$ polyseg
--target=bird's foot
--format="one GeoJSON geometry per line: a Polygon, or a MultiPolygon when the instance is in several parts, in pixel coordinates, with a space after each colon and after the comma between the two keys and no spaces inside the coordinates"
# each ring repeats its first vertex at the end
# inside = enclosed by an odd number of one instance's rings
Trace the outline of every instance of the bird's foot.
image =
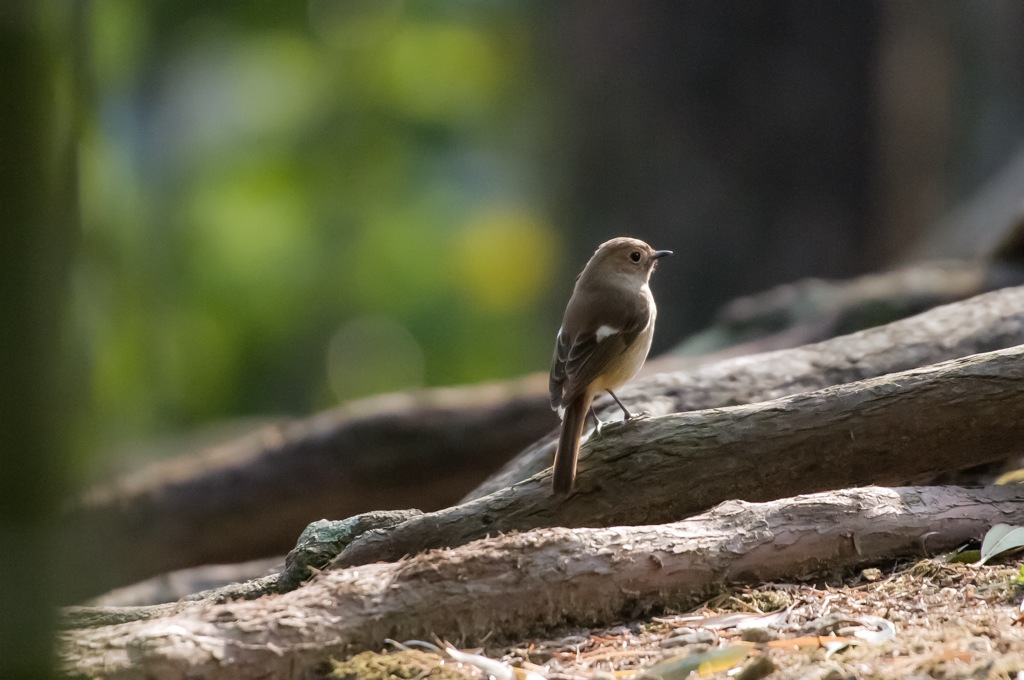
{"type": "Polygon", "coordinates": [[[595,427],[591,436],[598,438],[609,432],[619,429],[633,421],[647,418],[653,415],[648,411],[643,411],[636,413],[629,412],[624,409],[624,414],[622,420],[601,420],[592,408],[591,413],[595,421],[595,427]]]}
{"type": "Polygon", "coordinates": [[[635,421],[645,419],[651,416],[650,412],[645,411],[637,413],[631,413],[620,420],[599,421],[595,427],[594,434],[599,437],[605,434],[613,432],[622,428],[635,421]]]}
{"type": "Polygon", "coordinates": [[[647,411],[643,411],[635,414],[630,411],[615,394],[612,390],[607,390],[608,393],[619,407],[623,414],[623,418],[622,423],[627,423],[634,420],[650,417],[651,413],[647,411]]]}
{"type": "Polygon", "coordinates": [[[621,422],[611,421],[604,421],[598,420],[595,426],[594,432],[594,436],[601,437],[606,433],[611,431],[621,426],[621,422]]]}

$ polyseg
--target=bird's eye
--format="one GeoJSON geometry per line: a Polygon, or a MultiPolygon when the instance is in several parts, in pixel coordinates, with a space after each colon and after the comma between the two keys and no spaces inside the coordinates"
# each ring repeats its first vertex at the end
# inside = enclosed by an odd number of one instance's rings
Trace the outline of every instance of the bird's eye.
{"type": "Polygon", "coordinates": [[[638,251],[633,251],[630,255],[630,259],[635,263],[640,261],[641,259],[641,253],[638,251]]]}

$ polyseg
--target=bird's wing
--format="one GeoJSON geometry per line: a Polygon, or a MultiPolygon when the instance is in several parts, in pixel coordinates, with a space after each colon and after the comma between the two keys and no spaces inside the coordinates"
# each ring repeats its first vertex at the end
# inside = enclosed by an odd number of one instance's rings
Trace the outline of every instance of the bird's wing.
{"type": "Polygon", "coordinates": [[[602,301],[600,318],[574,324],[576,319],[567,318],[557,336],[549,383],[552,408],[560,411],[561,406],[582,393],[607,367],[612,360],[626,351],[650,322],[650,306],[644,296],[638,304],[635,298],[627,303],[616,304],[614,298],[602,301]]]}

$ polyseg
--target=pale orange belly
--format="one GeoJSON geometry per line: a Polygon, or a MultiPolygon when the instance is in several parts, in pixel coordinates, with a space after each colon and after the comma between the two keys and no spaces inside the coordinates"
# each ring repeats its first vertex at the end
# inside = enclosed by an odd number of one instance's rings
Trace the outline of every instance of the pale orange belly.
{"type": "Polygon", "coordinates": [[[647,326],[630,346],[626,350],[620,361],[600,376],[593,384],[594,391],[615,390],[628,382],[639,372],[649,352],[653,337],[655,314],[652,306],[651,318],[647,326]]]}

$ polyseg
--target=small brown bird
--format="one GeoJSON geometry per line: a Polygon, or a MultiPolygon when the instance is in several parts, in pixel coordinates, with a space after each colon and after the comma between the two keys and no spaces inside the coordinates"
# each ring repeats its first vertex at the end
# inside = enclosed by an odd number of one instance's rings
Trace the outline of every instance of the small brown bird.
{"type": "Polygon", "coordinates": [[[656,307],[648,282],[659,258],[673,253],[667,250],[655,250],[641,240],[619,237],[601,244],[579,276],[568,304],[557,336],[549,383],[552,408],[558,412],[562,425],[553,468],[553,488],[556,493],[567,494],[573,488],[580,439],[593,398],[602,391],[607,391],[623,411],[626,421],[634,417],[612,391],[628,382],[640,370],[650,349],[656,316],[656,307]]]}

